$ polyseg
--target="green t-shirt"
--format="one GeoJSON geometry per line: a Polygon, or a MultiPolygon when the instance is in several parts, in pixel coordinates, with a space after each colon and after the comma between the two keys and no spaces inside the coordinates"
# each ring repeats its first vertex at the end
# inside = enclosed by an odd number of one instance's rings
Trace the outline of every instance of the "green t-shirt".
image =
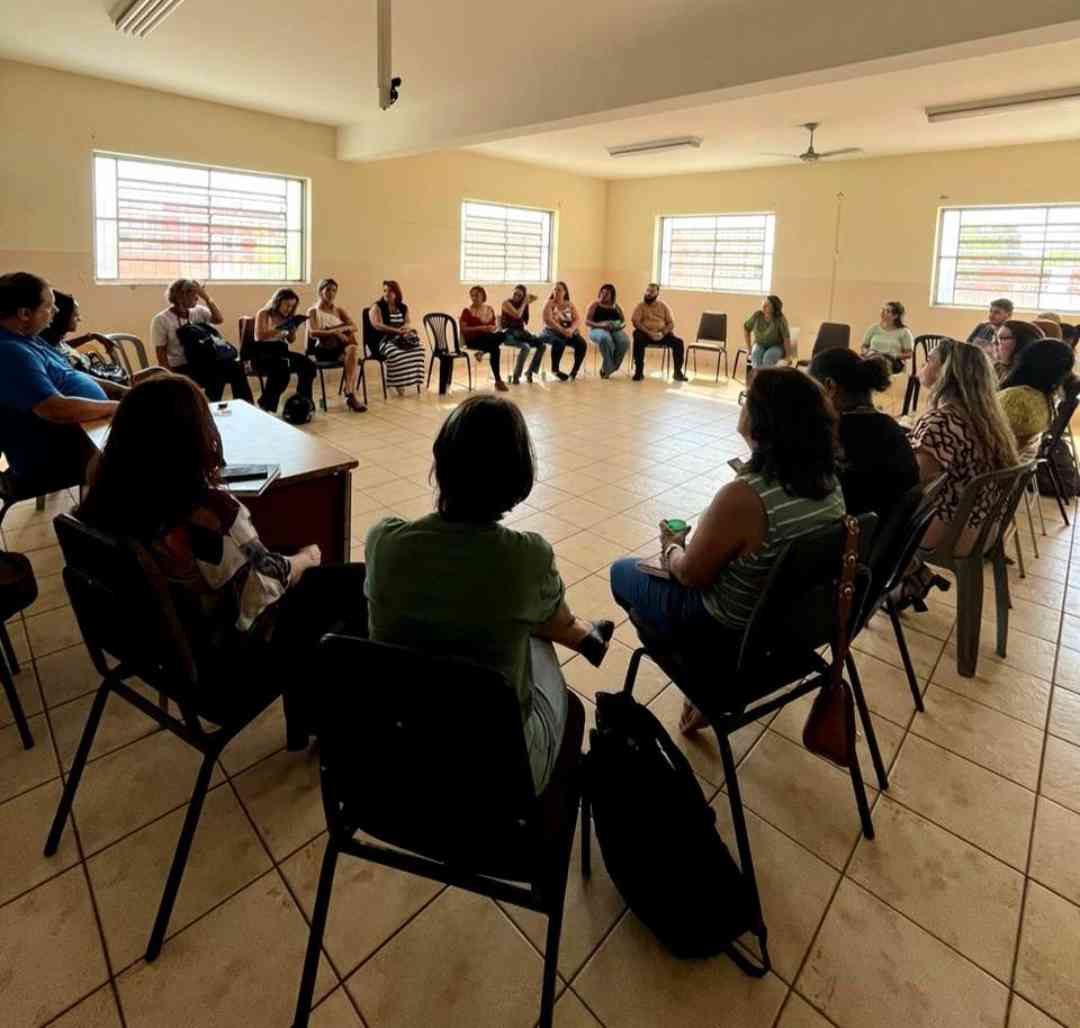
{"type": "Polygon", "coordinates": [[[516,691],[524,725],[531,711],[532,684],[529,663],[529,641],[534,629],[554,617],[565,591],[550,544],[537,533],[515,531],[495,523],[483,524],[448,521],[436,512],[411,522],[396,518],[383,519],[370,528],[365,541],[366,580],[365,591],[369,605],[369,629],[372,640],[414,647],[437,655],[467,658],[502,672],[516,691]]]}
{"type": "Polygon", "coordinates": [[[905,327],[888,330],[883,328],[877,323],[869,327],[864,334],[863,343],[863,349],[895,358],[913,351],[914,344],[912,335],[909,329],[905,327]]]}
{"type": "Polygon", "coordinates": [[[786,320],[781,317],[768,320],[759,309],[753,313],[744,323],[744,328],[751,333],[752,342],[754,346],[763,346],[766,350],[775,347],[783,347],[790,336],[786,320]]]}

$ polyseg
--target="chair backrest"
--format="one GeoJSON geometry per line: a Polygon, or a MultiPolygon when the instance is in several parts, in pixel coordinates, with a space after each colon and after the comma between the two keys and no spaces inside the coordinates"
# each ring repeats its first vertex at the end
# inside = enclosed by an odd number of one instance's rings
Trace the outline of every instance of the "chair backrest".
{"type": "Polygon", "coordinates": [[[833,349],[844,349],[849,347],[850,341],[850,326],[846,324],[823,322],[820,326],[812,351],[812,356],[816,356],[820,353],[833,349]]]}
{"type": "Polygon", "coordinates": [[[1038,453],[1039,459],[1049,459],[1051,453],[1060,441],[1068,428],[1080,402],[1077,387],[1067,388],[1058,404],[1053,418],[1041,441],[1038,453]]]}
{"type": "Polygon", "coordinates": [[[450,315],[443,313],[430,313],[423,316],[423,323],[434,354],[461,353],[457,321],[450,315]]]}
{"type": "Polygon", "coordinates": [[[410,648],[330,634],[322,639],[316,664],[324,688],[313,700],[328,824],[350,836],[358,829],[385,842],[444,861],[476,863],[490,842],[523,834],[536,802],[516,692],[499,672],[462,659],[435,657],[410,648]],[[342,668],[364,667],[365,688],[339,688],[342,668]]]}
{"type": "MultiPolygon", "coordinates": [[[[816,649],[833,642],[836,629],[836,597],[846,539],[846,528],[842,519],[801,536],[787,543],[775,562],[743,636],[739,657],[739,671],[745,671],[764,658],[792,647],[797,650],[816,649]]],[[[852,627],[856,624],[870,585],[868,558],[877,521],[877,514],[869,513],[857,517],[860,529],[856,591],[852,606],[852,627]]]]}
{"type": "Polygon", "coordinates": [[[119,355],[129,375],[133,375],[138,370],[144,370],[150,366],[146,349],[142,341],[135,335],[124,333],[109,333],[106,337],[116,344],[116,351],[119,355]],[[128,352],[129,347],[134,350],[138,360],[138,368],[134,368],[128,352]]]}
{"type": "Polygon", "coordinates": [[[371,306],[364,308],[361,315],[362,334],[365,354],[365,359],[379,359],[376,347],[380,336],[370,319],[371,306]]]}
{"type": "Polygon", "coordinates": [[[951,558],[978,553],[988,554],[1000,540],[1003,532],[1011,523],[1028,481],[1035,471],[1036,463],[1030,462],[979,475],[969,482],[961,495],[957,511],[944,536],[934,552],[940,556],[951,558]],[[978,532],[970,546],[967,545],[969,524],[975,510],[986,511],[978,525],[978,532]],[[959,551],[963,541],[963,552],[959,551]]]}
{"type": "Polygon", "coordinates": [[[238,336],[240,348],[240,358],[245,362],[253,359],[253,350],[255,343],[255,318],[248,316],[240,316],[238,324],[238,336]]]}
{"type": "Polygon", "coordinates": [[[1057,322],[1047,319],[1037,319],[1032,322],[1043,334],[1047,338],[1062,340],[1064,337],[1063,326],[1057,322]]]}
{"type": "Polygon", "coordinates": [[[104,654],[109,654],[134,673],[152,677],[154,686],[179,704],[190,724],[195,719],[194,702],[198,682],[195,659],[177,613],[167,583],[150,554],[139,544],[103,533],[67,514],[58,515],[53,522],[65,562],[63,577],[86,646],[97,670],[104,676],[109,670],[104,654]]]}
{"type": "Polygon", "coordinates": [[[696,339],[700,342],[718,342],[725,343],[727,339],[727,313],[705,311],[701,315],[696,339]]]}
{"type": "Polygon", "coordinates": [[[948,337],[936,334],[926,334],[917,336],[914,340],[914,354],[912,360],[911,375],[916,374],[919,354],[921,350],[924,365],[928,361],[929,355],[939,347],[942,341],[948,337]]]}

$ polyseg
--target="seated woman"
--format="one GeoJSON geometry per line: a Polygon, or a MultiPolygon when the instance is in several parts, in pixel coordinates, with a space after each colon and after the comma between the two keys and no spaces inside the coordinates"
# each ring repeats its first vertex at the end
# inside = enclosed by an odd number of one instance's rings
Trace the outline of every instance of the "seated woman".
{"type": "Polygon", "coordinates": [[[465,345],[488,355],[497,391],[508,392],[508,387],[501,377],[501,344],[505,336],[497,327],[494,309],[488,304],[486,290],[481,286],[474,286],[469,290],[470,306],[462,310],[459,321],[462,334],[465,345]]]}
{"type": "Polygon", "coordinates": [[[1014,363],[1012,371],[1002,384],[998,398],[1017,443],[1021,462],[1037,457],[1042,435],[1049,427],[1054,413],[1054,394],[1073,377],[1073,355],[1071,347],[1067,343],[1054,339],[1039,339],[1028,346],[1014,363]]]}
{"type": "MultiPolygon", "coordinates": [[[[845,513],[844,499],[836,472],[834,444],[836,417],[820,385],[794,368],[773,368],[756,371],[740,413],[739,432],[751,447],[751,456],[735,479],[716,493],[691,537],[672,535],[665,522],[660,525],[661,560],[671,579],[654,578],[639,569],[637,558],[621,559],[611,566],[611,593],[622,608],[633,611],[663,636],[677,638],[708,633],[734,655],[778,554],[787,541],[837,520],[845,513]]],[[[685,732],[695,731],[704,723],[687,699],[680,728],[685,732]]]]}
{"type": "Polygon", "coordinates": [[[76,514],[81,520],[112,535],[133,539],[148,547],[168,581],[199,665],[215,672],[214,687],[242,689],[248,681],[266,682],[269,676],[292,685],[285,695],[289,747],[296,749],[307,744],[307,728],[302,698],[314,649],[322,635],[356,612],[356,623],[346,627],[366,635],[366,612],[363,608],[364,565],[321,566],[320,549],[312,544],[291,557],[271,552],[261,543],[247,509],[219,484],[223,448],[206,398],[188,378],[168,374],[137,385],[126,395],[115,414],[105,448],[90,469],[90,487],[76,514]]]}
{"type": "Polygon", "coordinates": [[[383,285],[383,297],[368,309],[369,321],[376,333],[375,354],[385,365],[387,384],[396,389],[399,395],[404,395],[407,387],[415,387],[419,390],[423,379],[424,351],[416,332],[411,326],[408,307],[404,304],[400,286],[395,280],[384,280],[383,285]]]}
{"type": "Polygon", "coordinates": [[[783,302],[779,296],[769,295],[763,301],[761,307],[747,318],[744,325],[746,347],[750,352],[750,367],[755,370],[772,366],[792,356],[792,346],[788,322],[783,313],[783,302]]]}
{"type": "Polygon", "coordinates": [[[914,341],[911,333],[904,323],[905,307],[898,301],[889,301],[882,306],[878,323],[870,326],[863,335],[862,350],[864,355],[874,353],[882,355],[886,360],[892,373],[898,373],[903,370],[906,361],[910,360],[914,350],[914,341]]]}
{"type": "Polygon", "coordinates": [[[1022,352],[1037,339],[1043,338],[1042,332],[1033,324],[1021,321],[1009,320],[1000,325],[996,335],[993,367],[999,384],[1006,379],[1022,352]]]}
{"type": "Polygon", "coordinates": [[[553,291],[543,310],[544,330],[540,337],[543,342],[551,346],[552,371],[560,381],[575,380],[587,353],[587,345],[580,332],[582,321],[577,308],[571,302],[568,288],[565,282],[556,283],[553,291]],[[568,345],[574,350],[574,362],[570,374],[561,371],[560,366],[564,350],[568,345]]]}
{"type": "Polygon", "coordinates": [[[339,285],[333,278],[323,278],[318,285],[319,303],[308,309],[307,342],[307,354],[317,361],[335,362],[343,359],[344,389],[346,404],[349,410],[360,413],[366,411],[366,407],[354,396],[357,384],[360,350],[359,327],[344,309],[335,303],[339,285]]]}
{"type": "Polygon", "coordinates": [[[906,493],[919,483],[919,471],[906,433],[894,418],[876,409],[871,398],[871,391],[885,392],[890,386],[890,371],[881,356],[860,357],[849,348],[824,351],[811,361],[809,372],[822,386],[838,414],[838,439],[837,466],[847,513],[858,516],[871,511],[877,514],[879,528],[886,522],[906,493]]]}
{"type": "Polygon", "coordinates": [[[538,299],[535,294],[529,293],[525,286],[519,284],[515,288],[511,296],[502,303],[499,322],[504,344],[519,350],[511,380],[512,384],[519,385],[522,373],[526,375],[527,382],[531,384],[535,375],[540,372],[542,360],[546,347],[539,337],[531,333],[527,328],[530,316],[530,305],[538,299]],[[526,372],[525,367],[530,347],[534,350],[531,362],[526,372]]]}
{"type": "Polygon", "coordinates": [[[438,494],[437,511],[412,522],[396,518],[383,519],[368,531],[365,546],[371,639],[415,647],[436,655],[465,657],[501,671],[517,697],[536,790],[539,795],[548,781],[561,744],[567,711],[566,686],[552,642],[560,643],[583,654],[594,666],[603,662],[614,624],[584,621],[571,614],[551,546],[537,533],[516,531],[498,524],[505,513],[528,497],[534,482],[535,459],[525,420],[516,405],[493,395],[476,395],[459,405],[444,422],[433,447],[438,494]]]}
{"type": "Polygon", "coordinates": [[[616,301],[616,290],[613,284],[601,285],[598,297],[587,309],[585,317],[590,339],[597,345],[602,357],[600,377],[607,379],[619,369],[630,347],[630,340],[625,330],[626,319],[621,308],[616,301]]]}
{"type": "Polygon", "coordinates": [[[255,345],[253,349],[255,370],[265,377],[265,384],[257,405],[265,411],[275,414],[282,394],[289,384],[290,377],[294,372],[297,377],[297,393],[311,402],[313,384],[317,371],[314,360],[290,349],[290,344],[294,342],[298,325],[294,324],[299,304],[299,295],[289,287],[276,290],[267,305],[257,312],[254,328],[255,345]]]}

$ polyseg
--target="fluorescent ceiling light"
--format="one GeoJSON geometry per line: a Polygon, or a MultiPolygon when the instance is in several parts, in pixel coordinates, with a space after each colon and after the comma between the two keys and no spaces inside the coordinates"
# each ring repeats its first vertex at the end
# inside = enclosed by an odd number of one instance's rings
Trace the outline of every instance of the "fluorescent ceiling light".
{"type": "Polygon", "coordinates": [[[182,0],[135,0],[123,12],[114,19],[115,26],[119,32],[143,38],[151,32],[182,3],[182,0]]]}
{"type": "Polygon", "coordinates": [[[925,112],[928,121],[933,123],[964,118],[969,118],[1029,109],[1051,104],[1080,100],[1080,85],[1061,89],[1043,91],[949,105],[926,107],[925,112]]]}
{"type": "Polygon", "coordinates": [[[610,156],[615,158],[647,154],[685,148],[700,148],[703,141],[702,137],[696,136],[662,139],[611,147],[607,148],[610,156]]]}

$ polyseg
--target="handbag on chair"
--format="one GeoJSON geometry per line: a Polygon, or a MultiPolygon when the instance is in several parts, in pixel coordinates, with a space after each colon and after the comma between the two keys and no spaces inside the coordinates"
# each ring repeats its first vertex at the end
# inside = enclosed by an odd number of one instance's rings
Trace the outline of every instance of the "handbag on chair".
{"type": "Polygon", "coordinates": [[[848,628],[854,593],[860,530],[858,521],[849,515],[843,519],[847,531],[836,603],[836,635],[833,646],[833,660],[827,675],[828,679],[818,691],[803,729],[803,743],[807,750],[845,769],[851,767],[855,749],[855,718],[853,697],[849,686],[843,677],[844,660],[848,645],[848,628]]]}

